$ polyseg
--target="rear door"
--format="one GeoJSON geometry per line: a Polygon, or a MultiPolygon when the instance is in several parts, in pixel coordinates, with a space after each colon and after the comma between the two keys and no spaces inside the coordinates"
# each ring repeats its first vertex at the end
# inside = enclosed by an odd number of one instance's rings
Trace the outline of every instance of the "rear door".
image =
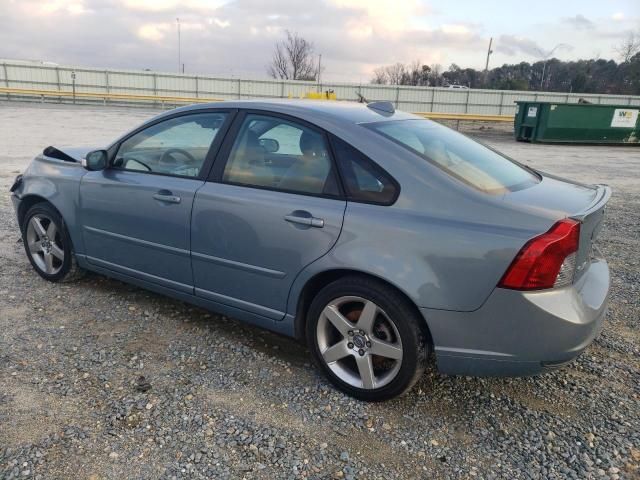
{"type": "Polygon", "coordinates": [[[136,132],[120,143],[111,164],[105,170],[89,172],[81,180],[80,195],[84,240],[88,263],[181,291],[193,293],[193,282],[190,257],[190,219],[195,192],[203,185],[222,134],[226,127],[230,112],[212,111],[188,114],[164,119],[136,132]]]}
{"type": "Polygon", "coordinates": [[[289,290],[295,277],[304,267],[328,252],[337,240],[341,230],[346,203],[339,188],[336,170],[325,133],[299,120],[263,112],[243,112],[238,116],[216,161],[210,181],[197,191],[192,218],[192,259],[196,295],[221,303],[277,320],[284,317],[289,290]]]}

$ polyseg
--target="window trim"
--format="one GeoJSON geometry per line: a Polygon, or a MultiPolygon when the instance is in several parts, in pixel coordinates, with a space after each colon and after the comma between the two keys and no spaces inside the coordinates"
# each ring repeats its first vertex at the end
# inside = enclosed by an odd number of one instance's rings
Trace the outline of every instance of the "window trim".
{"type": "Polygon", "coordinates": [[[329,134],[332,153],[338,166],[338,169],[340,173],[340,180],[342,184],[345,198],[349,202],[383,206],[391,206],[395,204],[400,195],[401,189],[400,183],[385,169],[367,155],[350,143],[334,134],[329,134]],[[395,189],[395,194],[391,200],[386,202],[376,201],[371,201],[354,198],[349,194],[346,181],[344,179],[345,176],[343,171],[346,167],[342,166],[335,152],[336,148],[335,144],[336,140],[342,142],[352,148],[376,169],[380,171],[385,176],[390,180],[395,189]]]}
{"type": "Polygon", "coordinates": [[[208,177],[210,173],[216,157],[233,122],[237,114],[237,109],[229,108],[203,108],[174,113],[145,123],[123,136],[108,148],[109,156],[107,169],[114,171],[132,173],[138,173],[163,177],[180,178],[205,181],[208,177]],[[199,173],[197,176],[177,175],[168,173],[126,169],[122,168],[114,167],[113,164],[123,143],[139,133],[166,121],[193,115],[212,114],[216,113],[226,114],[226,118],[212,141],[210,145],[199,173]]]}
{"type": "Polygon", "coordinates": [[[208,182],[282,193],[337,200],[347,200],[338,164],[334,155],[328,132],[317,126],[297,117],[268,110],[252,109],[239,109],[227,133],[223,144],[218,152],[206,181],[208,182]],[[229,160],[231,151],[245,120],[248,115],[268,116],[282,119],[290,122],[299,124],[322,135],[328,147],[329,158],[331,163],[331,172],[335,177],[338,193],[334,195],[322,193],[318,194],[307,192],[287,190],[281,188],[247,184],[227,181],[223,180],[224,171],[229,160]]]}

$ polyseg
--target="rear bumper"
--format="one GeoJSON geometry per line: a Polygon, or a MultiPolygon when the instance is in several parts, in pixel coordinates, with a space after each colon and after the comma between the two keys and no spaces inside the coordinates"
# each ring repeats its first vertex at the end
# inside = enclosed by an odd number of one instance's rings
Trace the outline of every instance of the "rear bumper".
{"type": "Polygon", "coordinates": [[[599,259],[591,262],[587,270],[574,285],[564,288],[533,292],[525,292],[496,288],[481,308],[472,312],[458,312],[428,309],[421,309],[433,338],[438,368],[441,373],[481,376],[511,376],[530,375],[561,366],[576,358],[596,337],[601,331],[607,306],[610,282],[609,270],[606,261],[599,259]]]}

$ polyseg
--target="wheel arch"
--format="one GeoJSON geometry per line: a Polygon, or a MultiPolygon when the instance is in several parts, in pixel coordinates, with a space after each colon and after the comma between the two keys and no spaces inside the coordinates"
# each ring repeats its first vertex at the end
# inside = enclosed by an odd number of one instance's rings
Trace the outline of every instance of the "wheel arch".
{"type": "Polygon", "coordinates": [[[26,214],[29,209],[33,206],[39,203],[46,203],[53,207],[63,220],[64,222],[64,219],[58,208],[48,199],[40,195],[36,194],[27,194],[20,199],[20,203],[18,208],[17,215],[19,226],[22,230],[22,225],[26,214]]]}
{"type": "Polygon", "coordinates": [[[75,253],[75,244],[70,232],[64,216],[57,206],[47,198],[37,194],[28,194],[22,197],[18,209],[17,216],[21,232],[23,235],[22,228],[24,218],[27,213],[33,206],[41,203],[45,203],[55,210],[55,211],[59,216],[62,222],[63,226],[66,230],[70,241],[71,248],[75,253]]]}
{"type": "Polygon", "coordinates": [[[311,304],[316,295],[326,286],[335,281],[348,276],[357,276],[372,279],[394,289],[399,294],[406,300],[408,304],[423,321],[421,323],[422,330],[428,343],[432,346],[433,342],[428,323],[424,318],[415,302],[402,289],[385,279],[367,272],[351,269],[334,268],[322,271],[317,273],[307,280],[301,290],[297,299],[294,323],[294,334],[297,339],[304,342],[305,338],[306,315],[311,304]]]}

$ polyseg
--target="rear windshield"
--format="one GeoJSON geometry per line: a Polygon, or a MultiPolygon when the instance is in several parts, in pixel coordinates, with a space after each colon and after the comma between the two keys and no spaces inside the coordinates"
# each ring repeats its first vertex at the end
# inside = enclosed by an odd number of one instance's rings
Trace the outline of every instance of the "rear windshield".
{"type": "Polygon", "coordinates": [[[454,177],[484,192],[491,193],[501,193],[522,189],[539,182],[539,177],[515,162],[455,131],[431,121],[416,119],[373,123],[364,125],[426,159],[454,177]]]}

